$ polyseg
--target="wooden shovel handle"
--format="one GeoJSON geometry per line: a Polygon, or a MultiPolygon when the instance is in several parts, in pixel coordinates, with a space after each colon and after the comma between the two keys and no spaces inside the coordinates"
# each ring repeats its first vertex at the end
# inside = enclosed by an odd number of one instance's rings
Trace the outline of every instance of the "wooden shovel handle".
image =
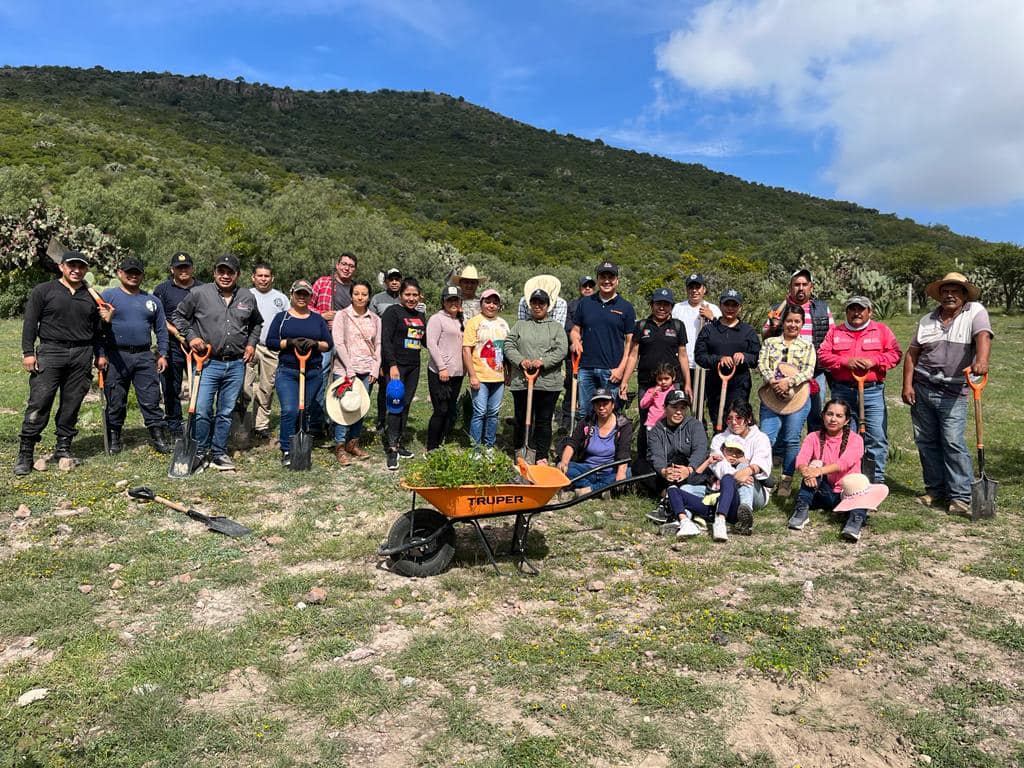
{"type": "Polygon", "coordinates": [[[866,426],[864,422],[864,387],[867,374],[859,374],[851,372],[858,385],[858,433],[862,435],[866,433],[866,426]]]}
{"type": "Polygon", "coordinates": [[[189,508],[186,506],[172,501],[160,496],[154,495],[153,500],[179,512],[187,513],[189,508]]]}
{"type": "MultiPolygon", "coordinates": [[[[305,379],[306,363],[311,355],[311,351],[304,353],[294,350],[294,353],[299,363],[300,380],[299,385],[299,413],[302,414],[305,409],[305,379]]],[[[300,430],[301,428],[301,416],[300,414],[300,430]]]]}
{"type": "Polygon", "coordinates": [[[988,374],[983,375],[977,383],[971,379],[971,367],[966,367],[963,371],[965,375],[967,383],[972,390],[975,404],[975,417],[977,448],[980,453],[984,448],[983,441],[983,420],[982,411],[981,394],[988,382],[988,374]]]}
{"type": "MultiPolygon", "coordinates": [[[[731,366],[726,366],[726,359],[722,358],[718,363],[717,368],[719,376],[723,384],[727,382],[735,375],[737,368],[734,362],[731,366]],[[727,369],[728,373],[727,374],[723,368],[727,369]]],[[[731,357],[727,359],[731,361],[731,357]]]]}
{"type": "Polygon", "coordinates": [[[571,357],[572,370],[574,375],[578,375],[579,367],[580,367],[581,353],[573,350],[571,357]]]}
{"type": "Polygon", "coordinates": [[[98,385],[100,390],[103,390],[105,388],[104,381],[104,374],[103,369],[98,369],[98,385]]]}

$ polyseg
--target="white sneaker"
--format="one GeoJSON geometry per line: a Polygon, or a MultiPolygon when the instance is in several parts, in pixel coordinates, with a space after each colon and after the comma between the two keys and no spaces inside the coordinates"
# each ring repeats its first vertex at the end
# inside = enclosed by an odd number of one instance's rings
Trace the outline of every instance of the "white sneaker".
{"type": "Polygon", "coordinates": [[[720,542],[724,542],[728,540],[728,536],[726,526],[726,518],[722,515],[716,515],[713,524],[713,540],[720,542]]]}
{"type": "Polygon", "coordinates": [[[699,527],[690,519],[685,519],[680,522],[676,536],[679,538],[688,538],[700,535],[701,531],[699,527]]]}

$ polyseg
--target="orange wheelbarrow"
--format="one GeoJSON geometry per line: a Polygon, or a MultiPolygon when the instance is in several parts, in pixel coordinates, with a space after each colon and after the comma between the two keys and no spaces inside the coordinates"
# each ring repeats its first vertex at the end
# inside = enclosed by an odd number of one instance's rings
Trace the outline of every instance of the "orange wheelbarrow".
{"type": "MultiPolygon", "coordinates": [[[[561,510],[590,499],[601,493],[654,475],[628,478],[587,494],[562,502],[548,504],[556,493],[574,482],[556,467],[531,465],[519,460],[520,481],[496,486],[421,487],[401,484],[413,493],[410,509],[396,520],[378,554],[388,559],[390,570],[401,575],[421,577],[437,575],[449,566],[455,555],[455,523],[467,523],[473,526],[490,563],[500,574],[494,549],[478,521],[488,518],[516,515],[509,555],[515,557],[518,570],[538,575],[539,571],[525,556],[526,542],[534,516],[542,512],[561,510]],[[434,507],[417,507],[417,495],[434,507]]],[[[579,480],[597,472],[620,465],[628,460],[621,460],[594,468],[574,479],[579,480]]]]}

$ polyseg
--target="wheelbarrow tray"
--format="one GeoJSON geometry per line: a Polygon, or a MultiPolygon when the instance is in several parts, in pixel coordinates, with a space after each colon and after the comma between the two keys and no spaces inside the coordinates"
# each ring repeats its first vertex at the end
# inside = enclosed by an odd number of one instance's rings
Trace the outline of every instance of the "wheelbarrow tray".
{"type": "Polygon", "coordinates": [[[530,465],[524,471],[527,484],[512,483],[488,486],[459,486],[451,488],[414,486],[402,483],[403,487],[418,494],[448,519],[463,519],[487,517],[537,511],[546,505],[558,491],[570,485],[572,481],[556,467],[530,465]]]}

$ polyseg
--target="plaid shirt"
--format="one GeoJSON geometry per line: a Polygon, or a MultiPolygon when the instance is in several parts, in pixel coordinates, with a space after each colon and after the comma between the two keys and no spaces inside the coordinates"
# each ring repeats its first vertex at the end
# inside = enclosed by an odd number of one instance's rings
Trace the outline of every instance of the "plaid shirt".
{"type": "MultiPolygon", "coordinates": [[[[567,318],[568,310],[566,301],[562,297],[557,297],[554,302],[554,306],[550,308],[548,316],[554,321],[565,326],[567,318]]],[[[532,318],[528,303],[525,297],[520,298],[518,309],[518,319],[523,320],[528,320],[532,318]]]]}
{"type": "Polygon", "coordinates": [[[793,340],[788,349],[784,344],[781,335],[763,340],[758,363],[759,371],[766,382],[773,381],[778,364],[785,362],[797,368],[798,372],[793,378],[792,387],[796,387],[814,377],[816,354],[811,341],[801,336],[793,340]]]}
{"type": "Polygon", "coordinates": [[[332,310],[333,282],[333,275],[328,275],[317,278],[313,285],[313,294],[309,305],[310,309],[320,314],[324,312],[332,310]]]}

